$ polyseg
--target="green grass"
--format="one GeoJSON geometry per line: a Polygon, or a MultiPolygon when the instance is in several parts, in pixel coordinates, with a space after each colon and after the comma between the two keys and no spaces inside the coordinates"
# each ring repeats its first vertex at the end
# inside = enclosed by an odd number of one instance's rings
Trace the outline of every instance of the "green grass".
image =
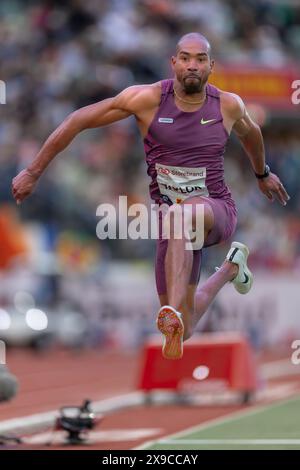
{"type": "Polygon", "coordinates": [[[215,423],[209,423],[199,426],[199,429],[193,428],[190,432],[188,431],[153,442],[148,449],[198,450],[203,449],[270,449],[274,450],[291,449],[300,449],[300,396],[286,401],[248,410],[244,412],[221,419],[215,423]],[[265,442],[263,441],[273,440],[276,442],[265,442]],[[217,440],[222,442],[212,442],[212,440],[217,440]],[[253,440],[259,442],[247,442],[253,440]],[[228,440],[232,442],[225,442],[228,440]]]}

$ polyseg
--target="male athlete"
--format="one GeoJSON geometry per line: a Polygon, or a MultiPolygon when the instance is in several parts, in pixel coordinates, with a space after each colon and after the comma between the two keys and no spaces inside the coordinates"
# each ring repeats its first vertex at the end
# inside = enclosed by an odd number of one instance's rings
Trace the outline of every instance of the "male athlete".
{"type": "MultiPolygon", "coordinates": [[[[194,224],[200,205],[204,208],[204,247],[217,244],[230,238],[234,233],[237,219],[235,204],[224,181],[223,163],[225,147],[231,131],[235,132],[242,144],[250,161],[261,192],[273,202],[275,195],[283,206],[290,199],[278,177],[266,166],[262,135],[259,126],[250,119],[241,97],[221,90],[207,83],[214,64],[208,39],[197,33],[191,33],[182,37],[177,45],[176,54],[171,60],[175,78],[148,85],[131,86],[116,96],[82,108],[70,114],[60,126],[51,134],[30,166],[21,172],[13,179],[12,192],[18,204],[32,192],[40,176],[55,156],[67,147],[77,134],[85,129],[103,126],[134,115],[144,142],[148,172],[151,178],[150,193],[153,200],[159,204],[169,203],[170,218],[175,215],[175,210],[188,204],[194,224]]],[[[198,287],[201,259],[201,250],[185,250],[186,238],[177,239],[171,229],[169,239],[160,238],[157,244],[156,267],[156,281],[161,307],[158,313],[157,325],[164,337],[163,356],[170,359],[181,358],[183,351],[183,341],[190,337],[200,318],[219,291],[227,282],[232,281],[238,292],[245,295],[250,289],[254,278],[247,265],[248,249],[243,243],[233,242],[223,264],[203,285],[198,287]]]]}

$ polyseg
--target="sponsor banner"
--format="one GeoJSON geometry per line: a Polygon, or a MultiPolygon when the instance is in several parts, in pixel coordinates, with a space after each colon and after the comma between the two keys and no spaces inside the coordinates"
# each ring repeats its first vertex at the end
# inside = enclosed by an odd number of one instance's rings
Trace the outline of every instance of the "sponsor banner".
{"type": "Polygon", "coordinates": [[[247,102],[254,102],[265,105],[270,108],[276,109],[280,109],[284,108],[289,109],[293,108],[292,96],[293,90],[293,82],[300,79],[300,70],[290,68],[282,69],[262,68],[246,66],[239,67],[228,65],[217,66],[210,78],[209,82],[219,88],[239,95],[247,102]]]}

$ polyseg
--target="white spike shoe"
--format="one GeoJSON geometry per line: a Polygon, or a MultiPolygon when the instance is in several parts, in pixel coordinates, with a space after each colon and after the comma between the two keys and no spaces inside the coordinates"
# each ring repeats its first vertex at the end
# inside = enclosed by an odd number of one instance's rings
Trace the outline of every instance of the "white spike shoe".
{"type": "MultiPolygon", "coordinates": [[[[253,282],[253,275],[249,269],[247,265],[247,261],[249,254],[249,250],[247,246],[239,242],[232,242],[230,250],[226,256],[226,260],[237,265],[239,269],[236,277],[231,281],[237,291],[241,294],[245,294],[249,292],[252,286],[253,282]]],[[[220,268],[216,268],[217,271],[220,268]]]]}

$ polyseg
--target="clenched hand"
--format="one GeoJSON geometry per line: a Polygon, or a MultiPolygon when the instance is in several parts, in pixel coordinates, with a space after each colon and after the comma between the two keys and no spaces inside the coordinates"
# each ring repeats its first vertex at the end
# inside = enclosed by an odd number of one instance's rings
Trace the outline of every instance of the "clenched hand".
{"type": "Polygon", "coordinates": [[[18,205],[28,196],[32,193],[34,189],[37,182],[38,178],[32,174],[28,169],[23,169],[12,181],[12,193],[18,205]]]}

